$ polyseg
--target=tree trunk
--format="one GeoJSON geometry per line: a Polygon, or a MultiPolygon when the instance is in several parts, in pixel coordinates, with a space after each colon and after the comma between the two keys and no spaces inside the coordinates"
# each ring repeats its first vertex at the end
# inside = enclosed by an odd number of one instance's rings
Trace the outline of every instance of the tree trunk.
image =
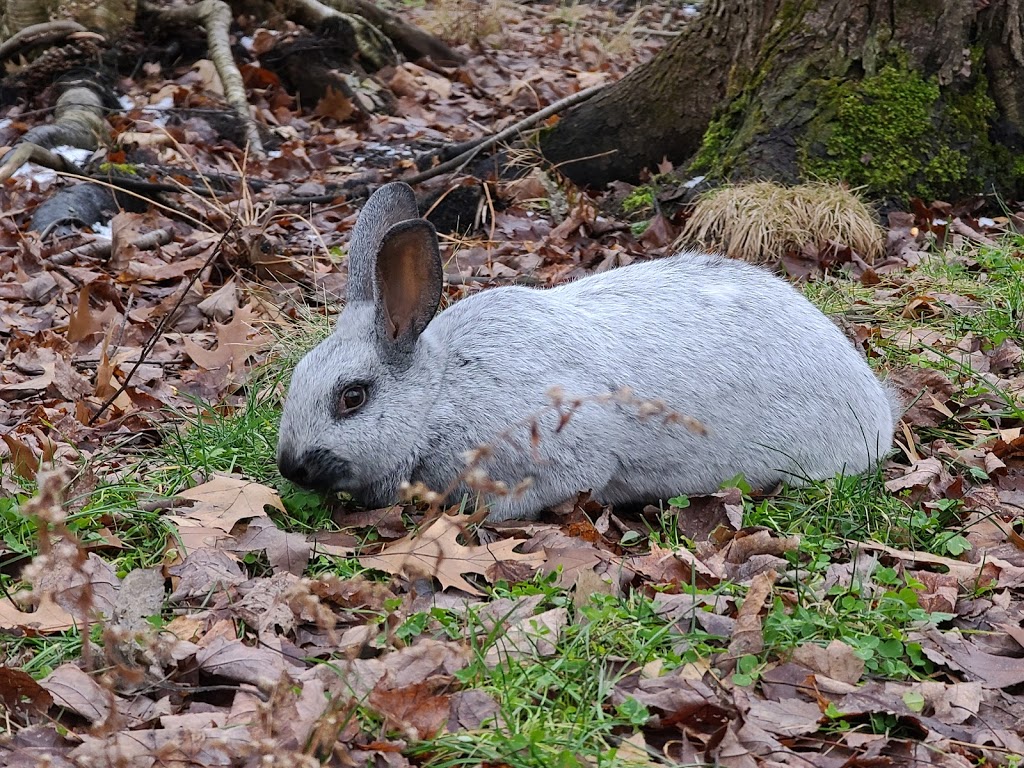
{"type": "Polygon", "coordinates": [[[566,163],[561,170],[578,183],[599,185],[614,179],[635,179],[642,169],[655,166],[663,158],[686,159],[698,149],[714,110],[726,95],[730,69],[748,66],[759,49],[763,23],[772,19],[777,0],[708,0],[700,17],[685,28],[647,65],[641,66],[597,96],[568,113],[556,127],[541,137],[543,155],[555,163],[566,163]]]}
{"type": "Polygon", "coordinates": [[[1019,153],[1024,135],[1024,33],[1019,0],[992,0],[987,6],[967,0],[766,0],[708,0],[701,17],[647,64],[572,112],[541,139],[544,155],[580,184],[601,184],[616,178],[634,181],[644,168],[653,168],[663,156],[694,171],[725,179],[766,178],[790,183],[811,178],[841,179],[867,188],[875,197],[946,196],[994,189],[1014,196],[1024,192],[1024,160],[1019,153]]]}

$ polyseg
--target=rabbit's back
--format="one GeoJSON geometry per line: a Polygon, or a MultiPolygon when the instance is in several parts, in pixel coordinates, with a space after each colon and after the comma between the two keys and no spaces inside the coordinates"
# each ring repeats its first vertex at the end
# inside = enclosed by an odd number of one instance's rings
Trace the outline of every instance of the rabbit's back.
{"type": "MultiPolygon", "coordinates": [[[[657,418],[639,421],[636,407],[588,403],[557,434],[541,435],[542,470],[536,472],[543,503],[554,503],[580,488],[593,488],[604,501],[615,502],[714,491],[723,481],[741,472],[753,486],[769,487],[781,480],[821,479],[842,472],[863,472],[890,449],[894,420],[893,399],[841,331],[789,284],[760,268],[705,254],[687,254],[625,267],[545,290],[510,287],[488,290],[455,304],[432,321],[423,337],[447,365],[434,431],[424,437],[424,455],[453,453],[464,433],[445,436],[443,425],[466,421],[472,434],[491,439],[544,406],[548,389],[558,387],[568,396],[593,396],[628,387],[638,399],[661,400],[670,408],[705,425],[704,433],[657,418]]],[[[510,444],[495,447],[492,475],[511,483],[525,470],[522,447],[510,444]]],[[[520,515],[511,500],[495,509],[495,517],[520,515]]],[[[423,479],[436,480],[424,466],[423,479]]]]}

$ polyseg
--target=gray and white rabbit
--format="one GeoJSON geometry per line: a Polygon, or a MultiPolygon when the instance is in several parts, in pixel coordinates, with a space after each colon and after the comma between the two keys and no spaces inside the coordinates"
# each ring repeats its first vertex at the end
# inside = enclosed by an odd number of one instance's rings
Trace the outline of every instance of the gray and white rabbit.
{"type": "MultiPolygon", "coordinates": [[[[278,462],[282,475],[310,488],[349,492],[369,507],[397,502],[403,482],[419,483],[443,493],[464,473],[466,452],[485,444],[492,451],[479,468],[510,488],[530,483],[520,494],[488,495],[489,519],[528,518],[587,489],[603,503],[620,504],[715,492],[723,482],[741,473],[752,487],[769,489],[781,481],[799,483],[867,470],[890,450],[899,404],[840,330],[792,286],[761,268],[694,252],[617,269],[549,289],[498,287],[464,298],[434,317],[442,291],[443,274],[435,229],[419,216],[411,188],[392,182],[374,193],[363,208],[351,236],[347,303],[331,336],[305,356],[294,371],[280,427],[278,462]],[[636,399],[658,401],[703,427],[645,417],[634,403],[596,399],[626,387],[636,399]],[[590,398],[563,424],[549,406],[552,386],[572,397],[590,398]],[[525,421],[539,413],[534,433],[525,421]]],[[[475,492],[460,483],[450,501],[475,492]]]]}

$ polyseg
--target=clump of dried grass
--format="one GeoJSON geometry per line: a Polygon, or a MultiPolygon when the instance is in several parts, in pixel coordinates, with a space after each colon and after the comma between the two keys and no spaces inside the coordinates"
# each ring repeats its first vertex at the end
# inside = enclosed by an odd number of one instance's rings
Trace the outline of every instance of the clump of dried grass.
{"type": "Polygon", "coordinates": [[[504,29],[504,15],[508,10],[508,4],[503,0],[437,0],[429,4],[432,12],[429,18],[422,21],[424,28],[436,34],[451,45],[468,44],[472,47],[503,47],[504,29]]]}
{"type": "Polygon", "coordinates": [[[884,251],[884,234],[872,211],[853,191],[839,184],[818,182],[786,187],[770,182],[753,182],[718,188],[699,199],[680,239],[699,242],[707,247],[723,250],[730,257],[755,263],[776,262],[789,250],[800,250],[808,244],[819,246],[831,242],[850,247],[869,264],[884,251]]]}

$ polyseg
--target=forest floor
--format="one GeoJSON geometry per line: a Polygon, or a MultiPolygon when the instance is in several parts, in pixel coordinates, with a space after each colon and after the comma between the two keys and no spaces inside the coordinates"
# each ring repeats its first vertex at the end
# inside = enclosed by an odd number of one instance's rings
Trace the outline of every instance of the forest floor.
{"type": "MultiPolygon", "coordinates": [[[[803,489],[756,493],[741,478],[710,497],[677,498],[630,516],[580,497],[530,523],[481,524],[470,515],[427,516],[416,504],[367,511],[302,490],[280,478],[274,463],[277,422],[290,371],[303,352],[325,334],[345,285],[345,247],[360,201],[271,208],[264,201],[322,193],[329,181],[377,167],[381,181],[410,173],[416,152],[498,129],[572,92],[619,77],[656,52],[689,9],[646,7],[631,16],[598,6],[446,1],[407,13],[467,54],[464,66],[434,71],[407,63],[378,75],[398,97],[395,113],[355,119],[338,100],[303,109],[273,85],[251,89],[253,105],[284,139],[267,160],[253,160],[219,137],[199,111],[218,102],[206,63],[150,68],[118,83],[126,110],[114,123],[133,150],[107,149],[109,162],[176,166],[204,175],[268,182],[255,196],[236,191],[215,203],[187,193],[170,197],[173,207],[115,216],[109,257],[66,253],[105,235],[102,226],[57,243],[29,230],[33,210],[69,181],[31,166],[0,188],[0,484],[0,766],[307,765],[364,766],[738,766],[1022,765],[1024,746],[1024,245],[1019,207],[980,200],[921,202],[889,217],[886,252],[871,265],[834,265],[829,248],[788,255],[785,265],[811,299],[841,325],[907,400],[894,455],[869,476],[840,478],[803,489]],[[137,248],[137,237],[165,227],[173,236],[157,250],[137,248]]],[[[459,188],[486,189],[472,233],[443,238],[448,300],[515,280],[542,287],[673,251],[685,212],[669,213],[682,185],[667,175],[590,197],[523,151],[529,173],[514,183],[438,177],[416,188],[424,197],[459,188]]],[[[0,144],[9,144],[42,114],[9,106],[0,116],[0,144]]],[[[247,30],[250,43],[274,32],[247,30]]]]}

